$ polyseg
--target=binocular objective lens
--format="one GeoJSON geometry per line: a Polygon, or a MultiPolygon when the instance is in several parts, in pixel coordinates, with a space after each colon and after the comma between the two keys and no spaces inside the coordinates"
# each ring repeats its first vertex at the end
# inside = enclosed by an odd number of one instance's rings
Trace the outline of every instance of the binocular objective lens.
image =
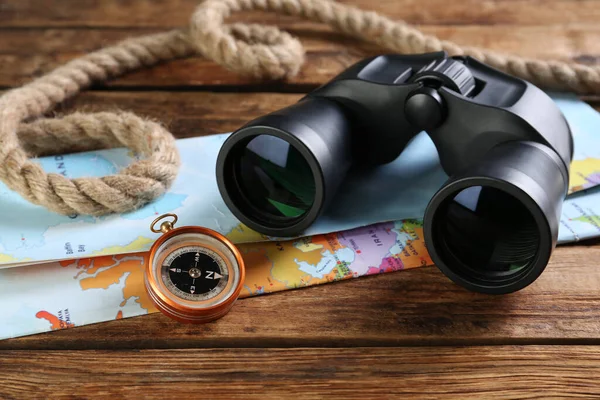
{"type": "Polygon", "coordinates": [[[239,154],[234,170],[241,194],[246,198],[247,202],[261,213],[264,218],[293,219],[303,216],[311,207],[315,198],[315,181],[311,168],[306,160],[295,147],[283,139],[269,135],[260,135],[251,139],[239,154]]]}
{"type": "Polygon", "coordinates": [[[497,188],[482,186],[471,186],[446,199],[436,213],[435,219],[437,242],[441,244],[441,254],[446,253],[444,258],[455,261],[455,268],[465,270],[465,273],[477,276],[484,280],[494,280],[512,277],[524,271],[534,262],[540,243],[540,234],[533,216],[523,203],[511,195],[497,188]]]}

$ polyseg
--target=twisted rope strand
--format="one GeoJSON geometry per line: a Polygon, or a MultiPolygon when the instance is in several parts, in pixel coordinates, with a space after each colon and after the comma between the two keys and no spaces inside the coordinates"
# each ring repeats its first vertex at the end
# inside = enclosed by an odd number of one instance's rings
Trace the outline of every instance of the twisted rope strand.
{"type": "Polygon", "coordinates": [[[0,97],[0,180],[29,201],[61,214],[77,214],[98,215],[130,211],[143,205],[164,193],[175,179],[180,162],[173,136],[160,125],[129,113],[75,113],[64,118],[31,120],[48,112],[58,104],[95,82],[101,82],[135,69],[198,53],[235,72],[260,78],[277,79],[290,78],[297,74],[304,60],[304,49],[297,39],[275,27],[255,24],[224,24],[232,13],[247,10],[259,10],[294,16],[326,24],[343,33],[373,43],[389,51],[401,53],[418,53],[444,50],[451,55],[470,55],[489,65],[547,88],[573,91],[579,93],[600,93],[600,66],[588,66],[557,61],[543,61],[502,54],[473,47],[465,47],[427,35],[401,21],[393,21],[374,12],[369,12],[328,0],[207,0],[198,6],[191,19],[189,31],[177,30],[130,39],[78,58],[22,87],[11,90],[0,97]],[[70,179],[58,174],[46,174],[38,164],[30,160],[28,154],[41,155],[125,146],[143,157],[111,177],[70,179]]]}

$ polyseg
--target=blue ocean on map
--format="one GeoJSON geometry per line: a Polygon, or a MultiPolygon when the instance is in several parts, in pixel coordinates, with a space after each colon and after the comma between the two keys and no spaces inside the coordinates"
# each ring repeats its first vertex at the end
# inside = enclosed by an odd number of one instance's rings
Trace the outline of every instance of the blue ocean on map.
{"type": "MultiPolygon", "coordinates": [[[[182,167],[175,183],[167,194],[135,212],[98,218],[83,216],[61,216],[29,203],[0,183],[0,264],[10,264],[133,252],[147,250],[158,235],[150,232],[149,227],[152,220],[163,213],[172,212],[178,214],[180,225],[199,225],[213,229],[240,241],[266,240],[243,228],[221,199],[215,179],[216,156],[227,134],[179,140],[178,145],[182,159],[182,167]]],[[[422,217],[429,200],[448,178],[441,168],[435,147],[427,135],[423,133],[416,137],[398,159],[391,163],[374,169],[350,172],[332,206],[306,231],[306,235],[345,230],[378,222],[422,217]]],[[[106,150],[41,158],[40,162],[46,171],[62,174],[68,177],[101,176],[114,173],[131,162],[135,156],[125,149],[106,150]]],[[[560,242],[574,241],[600,235],[600,192],[590,184],[580,193],[565,201],[559,237],[560,242]]],[[[575,160],[600,159],[600,115],[586,104],[569,95],[553,95],[555,100],[567,118],[573,130],[575,139],[575,160]]]]}

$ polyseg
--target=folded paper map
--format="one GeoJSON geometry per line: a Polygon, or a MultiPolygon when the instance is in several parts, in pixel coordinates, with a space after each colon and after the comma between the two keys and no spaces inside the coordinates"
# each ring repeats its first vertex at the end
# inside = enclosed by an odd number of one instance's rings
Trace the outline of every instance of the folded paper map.
{"type": "MultiPolygon", "coordinates": [[[[156,311],[145,290],[143,273],[146,253],[135,253],[24,266],[0,270],[0,339],[72,327],[145,314],[156,311]]],[[[414,220],[407,221],[382,223],[349,231],[312,236],[290,241],[250,243],[239,245],[246,265],[246,278],[241,298],[363,276],[418,267],[432,264],[422,239],[422,223],[414,220]]]]}
{"type": "MultiPolygon", "coordinates": [[[[0,265],[7,266],[45,261],[128,253],[148,250],[158,235],[148,231],[149,224],[158,215],[172,211],[179,215],[180,225],[198,225],[211,228],[224,234],[237,243],[262,241],[270,239],[245,228],[229,211],[218,193],[214,169],[217,153],[227,134],[178,140],[183,164],[177,180],[169,192],[158,200],[132,213],[97,218],[85,216],[63,217],[28,203],[0,183],[0,265]]],[[[436,149],[426,134],[419,134],[409,145],[400,157],[392,163],[370,170],[353,171],[349,175],[336,199],[336,206],[328,209],[305,234],[310,235],[346,230],[379,222],[423,217],[425,208],[429,200],[447,178],[439,164],[436,149]]],[[[600,115],[587,105],[573,97],[555,95],[554,98],[572,126],[575,138],[575,153],[571,175],[571,191],[589,190],[600,183],[600,115]]],[[[69,177],[110,174],[130,163],[132,155],[123,149],[109,150],[43,158],[39,159],[47,171],[59,173],[69,177]]],[[[564,242],[597,235],[600,210],[600,194],[589,193],[589,197],[566,203],[560,231],[560,241],[564,242]]]]}

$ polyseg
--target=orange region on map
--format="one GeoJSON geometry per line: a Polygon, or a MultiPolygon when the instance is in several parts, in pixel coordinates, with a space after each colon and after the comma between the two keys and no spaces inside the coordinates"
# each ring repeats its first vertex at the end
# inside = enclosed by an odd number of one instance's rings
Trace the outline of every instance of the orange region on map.
{"type": "Polygon", "coordinates": [[[64,329],[76,326],[72,323],[67,322],[52,314],[43,310],[36,313],[36,318],[40,319],[44,319],[48,321],[51,325],[51,329],[54,330],[64,329]]]}
{"type": "MultiPolygon", "coordinates": [[[[332,271],[324,275],[321,279],[310,276],[310,284],[320,284],[330,282],[337,280],[351,278],[352,276],[350,269],[344,264],[339,264],[339,260],[338,265],[332,269],[332,271]]],[[[312,239],[313,244],[322,246],[324,252],[326,250],[333,254],[337,251],[345,247],[345,246],[338,241],[338,234],[334,232],[334,233],[319,235],[315,235],[312,239]]],[[[298,261],[304,261],[299,259],[298,261]]]]}
{"type": "Polygon", "coordinates": [[[71,265],[76,264],[77,268],[81,268],[86,269],[92,264],[93,258],[83,258],[85,259],[72,260],[74,259],[69,260],[65,260],[59,261],[59,264],[63,267],[68,267],[71,265]]]}
{"type": "Polygon", "coordinates": [[[99,257],[91,258],[86,258],[75,260],[68,260],[60,261],[60,266],[67,267],[75,264],[78,269],[84,269],[87,274],[94,274],[98,269],[112,266],[118,262],[112,256],[103,256],[99,257]]]}
{"type": "Polygon", "coordinates": [[[269,243],[266,249],[268,258],[273,262],[274,266],[271,272],[273,278],[284,283],[286,288],[306,286],[322,281],[297,268],[289,268],[289,263],[297,261],[299,262],[303,261],[309,264],[314,265],[320,262],[325,251],[333,253],[343,247],[338,241],[334,234],[330,235],[316,235],[311,238],[312,246],[307,249],[305,249],[294,240],[290,241],[275,243],[269,243]]]}
{"type": "Polygon", "coordinates": [[[321,256],[319,251],[304,253],[293,246],[293,242],[261,242],[263,243],[239,244],[238,247],[243,257],[246,268],[245,290],[242,293],[241,297],[247,297],[255,294],[275,292],[288,289],[290,285],[300,282],[306,282],[310,280],[310,275],[296,268],[285,268],[286,262],[293,261],[295,257],[310,262],[318,262],[321,256]]]}
{"type": "MultiPolygon", "coordinates": [[[[103,256],[90,259],[82,259],[75,261],[78,268],[85,265],[85,274],[94,275],[80,279],[80,285],[83,290],[92,289],[106,289],[110,286],[119,282],[125,274],[129,274],[125,280],[123,291],[123,301],[120,306],[124,306],[128,299],[135,298],[140,307],[150,312],[156,311],[155,307],[148,295],[145,288],[144,281],[144,268],[146,257],[146,253],[136,253],[114,256],[103,256]],[[111,267],[98,272],[98,270],[106,267],[111,267]],[[132,259],[126,258],[136,257],[132,259]]],[[[74,265],[73,261],[69,262],[64,262],[68,265],[74,265]]]]}
{"type": "Polygon", "coordinates": [[[244,259],[246,267],[246,289],[241,296],[246,297],[252,294],[268,293],[323,283],[333,280],[333,278],[316,278],[298,268],[289,268],[289,262],[303,261],[309,264],[318,264],[324,251],[329,251],[333,253],[344,247],[338,240],[336,234],[321,235],[282,242],[271,242],[247,243],[238,245],[244,259]]]}
{"type": "MultiPolygon", "coordinates": [[[[407,269],[425,266],[433,265],[433,262],[425,246],[424,240],[416,239],[407,242],[405,248],[399,255],[399,257],[403,264],[403,269],[407,269]]],[[[410,233],[414,233],[413,237],[420,238],[424,237],[423,226],[412,226],[408,225],[406,230],[410,233]]]]}

